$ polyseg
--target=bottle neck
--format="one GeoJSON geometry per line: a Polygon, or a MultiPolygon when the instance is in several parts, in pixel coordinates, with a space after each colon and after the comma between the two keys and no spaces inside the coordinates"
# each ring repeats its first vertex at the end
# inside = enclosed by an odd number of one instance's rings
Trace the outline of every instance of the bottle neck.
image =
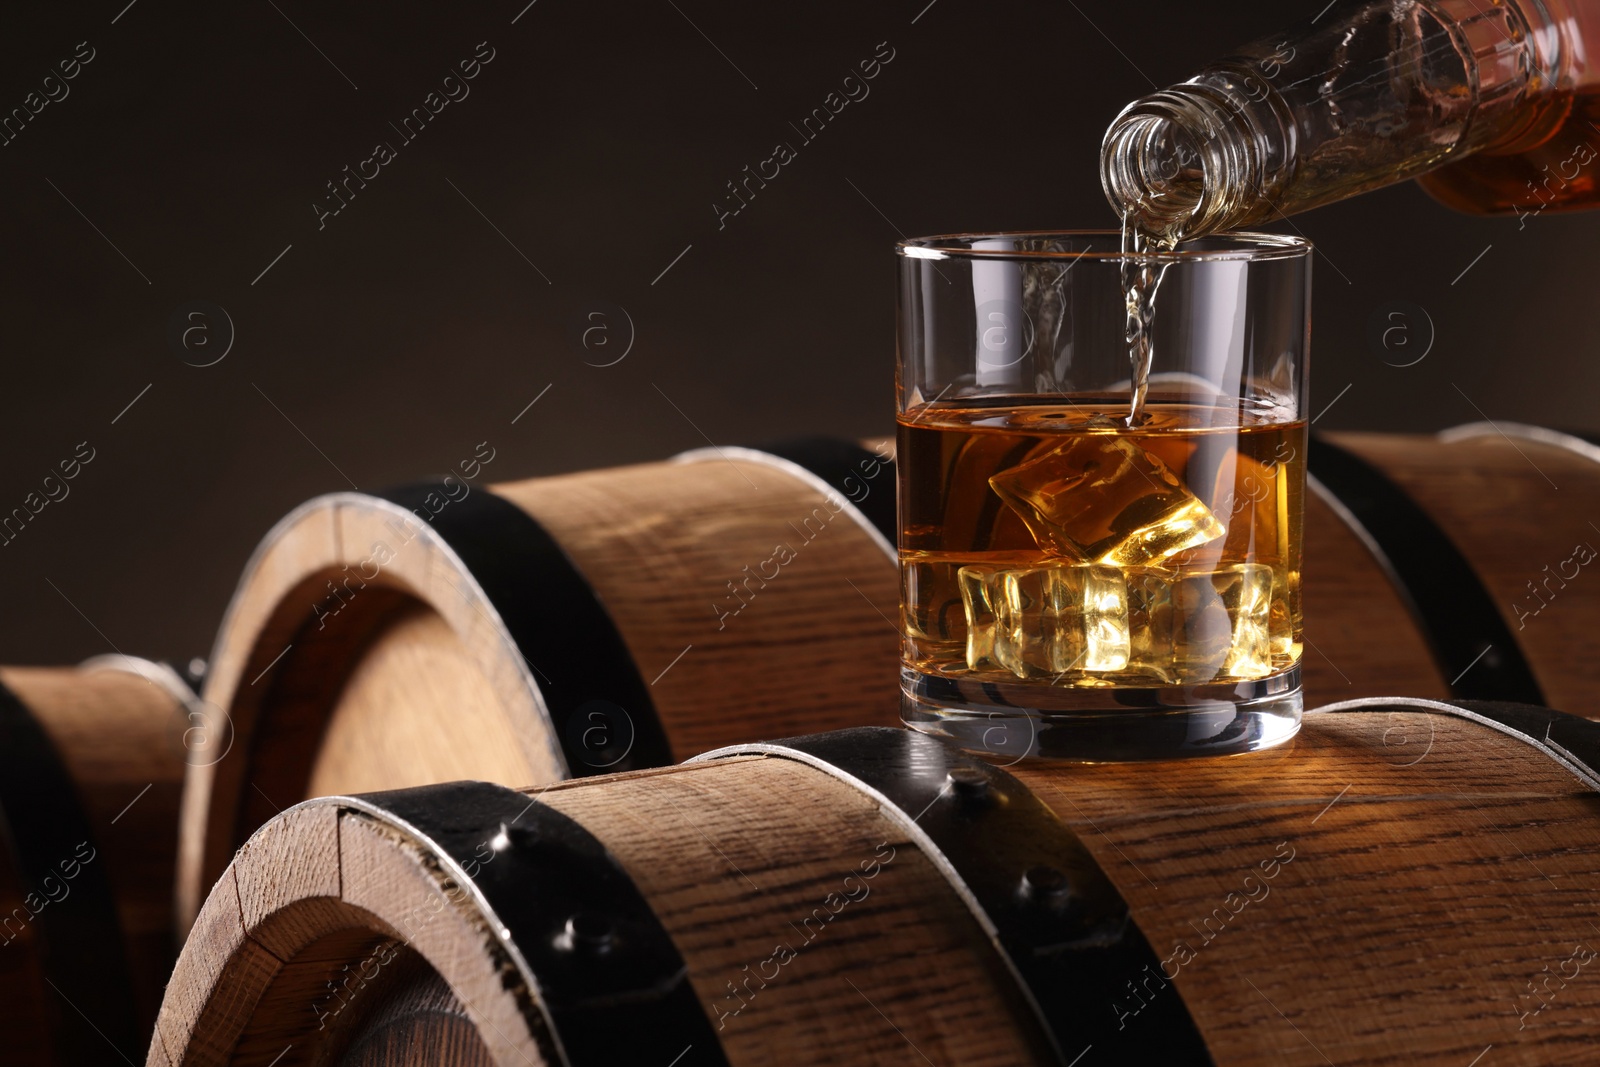
{"type": "Polygon", "coordinates": [[[1145,231],[1168,238],[1191,237],[1266,221],[1417,176],[1467,153],[1539,137],[1540,109],[1528,103],[1562,84],[1564,53],[1560,32],[1540,0],[1365,0],[1339,5],[1298,30],[1259,41],[1187,81],[1132,103],[1109,127],[1102,148],[1102,183],[1114,208],[1145,231]]]}

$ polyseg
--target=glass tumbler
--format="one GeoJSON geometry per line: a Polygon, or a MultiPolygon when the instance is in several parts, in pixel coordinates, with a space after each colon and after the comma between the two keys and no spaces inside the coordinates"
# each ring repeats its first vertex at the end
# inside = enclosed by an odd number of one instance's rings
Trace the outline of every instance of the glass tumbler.
{"type": "Polygon", "coordinates": [[[997,755],[1092,761],[1163,759],[1246,752],[1293,737],[1301,719],[1301,573],[1311,246],[1295,237],[1241,233],[1202,238],[1165,252],[1125,254],[1116,230],[930,237],[900,243],[897,395],[903,717],[909,726],[997,755]],[[1145,376],[1134,365],[1126,282],[1141,276],[1155,284],[1145,376]]]}

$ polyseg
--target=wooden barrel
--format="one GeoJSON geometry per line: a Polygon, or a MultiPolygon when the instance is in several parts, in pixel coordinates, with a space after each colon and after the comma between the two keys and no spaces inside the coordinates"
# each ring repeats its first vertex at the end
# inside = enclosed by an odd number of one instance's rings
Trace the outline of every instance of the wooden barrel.
{"type": "MultiPolygon", "coordinates": [[[[1352,528],[1358,530],[1400,593],[1437,674],[1435,691],[1396,689],[1409,694],[1547,704],[1587,717],[1600,717],[1600,582],[1587,572],[1600,554],[1600,448],[1574,436],[1513,423],[1478,423],[1426,437],[1388,434],[1329,434],[1312,447],[1309,470],[1352,528]]],[[[1306,607],[1309,633],[1324,623],[1310,591],[1343,576],[1311,558],[1306,607]]],[[[1368,668],[1357,659],[1337,666],[1352,677],[1368,668]]],[[[1346,611],[1339,621],[1360,626],[1361,614],[1346,611]]],[[[1368,644],[1376,646],[1387,634],[1368,631],[1368,644]]],[[[1331,700],[1335,688],[1316,696],[1331,700]]]]}
{"type": "Polygon", "coordinates": [[[443,481],[379,495],[337,492],[294,510],[268,534],[247,567],[217,637],[204,696],[239,738],[228,758],[191,772],[184,799],[178,906],[184,927],[239,844],[276,812],[308,796],[471,778],[518,784],[659,765],[749,736],[899,721],[892,673],[897,651],[892,450],[814,438],[763,449],[711,448],[657,463],[486,486],[495,451],[486,446],[443,481]]]}
{"type": "Polygon", "coordinates": [[[1152,765],[997,767],[905,729],[866,728],[723,750],[674,768],[579,780],[521,792],[473,782],[307,802],[270,821],[240,852],[208,899],[170,982],[147,1063],[177,1067],[241,1063],[442,1064],[964,1064],[1469,1065],[1488,1052],[1498,1064],[1589,1064],[1600,1032],[1600,933],[1592,909],[1600,883],[1600,723],[1520,705],[1399,699],[1351,702],[1311,713],[1293,743],[1253,756],[1152,765]]]}
{"type": "MultiPolygon", "coordinates": [[[[300,507],[269,534],[246,570],[217,640],[206,700],[242,740],[225,761],[192,772],[184,802],[178,909],[184,927],[236,848],[273,813],[303,798],[472,777],[514,785],[660,764],[742,738],[896,720],[897,644],[890,444],[806,441],[768,451],[709,449],[667,462],[476,488],[485,468],[476,458],[451,480],[380,496],[338,493],[300,507]]],[[[1330,435],[1312,447],[1305,535],[1306,694],[1310,703],[1395,693],[1426,698],[1511,699],[1600,716],[1600,663],[1581,590],[1552,601],[1524,633],[1508,598],[1539,571],[1525,560],[1567,561],[1585,523],[1573,502],[1600,493],[1600,463],[1574,439],[1503,425],[1493,434],[1463,429],[1436,436],[1330,435]]]]}
{"type": "Polygon", "coordinates": [[[107,655],[76,668],[0,668],[0,1040],[4,1062],[52,1067],[109,1063],[136,1056],[145,1046],[176,951],[171,904],[180,793],[186,759],[206,758],[194,694],[171,668],[130,657],[107,655]]]}

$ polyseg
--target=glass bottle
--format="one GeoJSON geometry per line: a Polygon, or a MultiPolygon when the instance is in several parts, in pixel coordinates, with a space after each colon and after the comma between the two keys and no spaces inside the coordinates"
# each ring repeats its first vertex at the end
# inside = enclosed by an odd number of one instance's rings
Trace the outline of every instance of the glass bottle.
{"type": "Polygon", "coordinates": [[[1522,215],[1600,206],[1600,55],[1600,0],[1336,0],[1306,24],[1247,46],[1182,83],[1133,102],[1111,123],[1102,146],[1102,183],[1114,208],[1146,233],[1168,241],[1257,224],[1415,177],[1441,203],[1470,213],[1522,215]]]}

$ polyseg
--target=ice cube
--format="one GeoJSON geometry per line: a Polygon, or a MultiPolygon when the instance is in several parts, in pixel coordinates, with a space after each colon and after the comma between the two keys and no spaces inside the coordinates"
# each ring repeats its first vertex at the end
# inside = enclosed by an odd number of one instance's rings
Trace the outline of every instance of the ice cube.
{"type": "Polygon", "coordinates": [[[1273,620],[1274,588],[1273,568],[1259,564],[1240,564],[1205,572],[1167,572],[1147,567],[1129,572],[1130,669],[1168,683],[1200,684],[1213,681],[1259,678],[1272,673],[1274,648],[1281,626],[1273,620]]]}
{"type": "Polygon", "coordinates": [[[1296,581],[1298,577],[1275,571],[1271,606],[1269,616],[1269,630],[1273,655],[1280,663],[1296,658],[1296,642],[1293,631],[1294,602],[1298,597],[1298,588],[1291,590],[1290,583],[1296,581]]]}
{"type": "Polygon", "coordinates": [[[1076,434],[1046,453],[989,477],[990,486],[1026,524],[1040,547],[1077,562],[1110,564],[1123,567],[1148,565],[1222,536],[1227,531],[1202,501],[1189,492],[1160,460],[1123,436],[1108,434],[1076,434]]]}
{"type": "Polygon", "coordinates": [[[1128,592],[1128,624],[1130,639],[1129,671],[1157,682],[1168,683],[1175,681],[1173,647],[1173,602],[1171,585],[1174,574],[1157,569],[1133,568],[1126,572],[1128,592]]]}
{"type": "Polygon", "coordinates": [[[1021,679],[1079,671],[1119,671],[1128,664],[1127,585],[1118,569],[1100,565],[1052,564],[1036,567],[968,566],[958,573],[968,621],[968,665],[973,671],[1001,667],[1021,679]]]}
{"type": "Polygon", "coordinates": [[[999,664],[995,658],[996,613],[988,593],[990,580],[999,568],[983,566],[967,566],[959,569],[957,575],[967,626],[966,657],[969,670],[976,671],[994,670],[999,664]]]}
{"type": "Polygon", "coordinates": [[[1213,575],[1213,584],[1232,622],[1232,644],[1222,668],[1229,677],[1245,679],[1265,677],[1273,671],[1271,611],[1273,599],[1273,568],[1256,564],[1244,564],[1213,575]]]}
{"type": "Polygon", "coordinates": [[[901,560],[901,619],[904,656],[909,663],[942,663],[953,666],[952,660],[959,662],[963,653],[959,647],[964,635],[962,599],[956,587],[956,568],[942,562],[929,562],[914,557],[901,560]]]}

